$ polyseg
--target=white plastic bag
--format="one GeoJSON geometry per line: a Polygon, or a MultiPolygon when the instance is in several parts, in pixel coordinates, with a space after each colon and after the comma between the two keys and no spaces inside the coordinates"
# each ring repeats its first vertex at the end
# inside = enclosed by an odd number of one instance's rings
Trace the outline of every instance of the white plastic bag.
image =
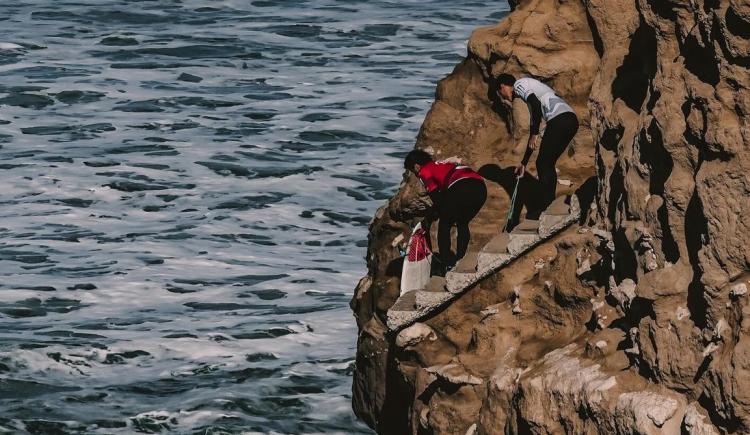
{"type": "Polygon", "coordinates": [[[428,239],[429,235],[422,227],[420,222],[415,227],[409,240],[402,270],[400,292],[401,296],[408,291],[424,289],[429,281],[430,277],[432,257],[432,253],[429,247],[428,239]]]}

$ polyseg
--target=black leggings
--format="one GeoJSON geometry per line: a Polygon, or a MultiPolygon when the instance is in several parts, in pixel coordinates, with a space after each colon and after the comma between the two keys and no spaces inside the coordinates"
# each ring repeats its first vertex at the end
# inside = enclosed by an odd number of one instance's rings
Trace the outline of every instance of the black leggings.
{"type": "Polygon", "coordinates": [[[570,143],[577,132],[579,125],[576,115],[570,111],[557,116],[548,122],[540,145],[539,152],[536,162],[539,182],[539,208],[526,217],[533,219],[538,219],[540,214],[554,201],[556,192],[557,178],[555,167],[557,161],[570,143]]]}
{"type": "Polygon", "coordinates": [[[447,190],[441,202],[438,231],[438,246],[441,257],[447,266],[451,266],[465,255],[469,245],[470,237],[469,223],[477,214],[485,203],[487,195],[487,189],[483,180],[466,178],[458,181],[447,190]],[[457,230],[456,256],[451,255],[451,243],[450,230],[455,225],[457,230]]]}

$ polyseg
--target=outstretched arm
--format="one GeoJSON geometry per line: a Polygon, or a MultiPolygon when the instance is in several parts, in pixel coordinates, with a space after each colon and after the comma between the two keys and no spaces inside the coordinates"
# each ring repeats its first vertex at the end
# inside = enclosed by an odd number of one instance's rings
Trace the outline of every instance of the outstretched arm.
{"type": "Polygon", "coordinates": [[[439,189],[436,189],[428,193],[430,198],[432,201],[432,207],[428,211],[426,215],[426,220],[428,224],[438,219],[439,215],[439,211],[441,208],[441,203],[443,195],[439,189]]]}
{"type": "Polygon", "coordinates": [[[537,96],[533,93],[528,96],[526,101],[529,106],[530,110],[530,135],[538,135],[543,115],[541,103],[537,96]]]}
{"type": "Polygon", "coordinates": [[[535,94],[530,94],[527,99],[527,103],[530,109],[530,132],[529,139],[522,163],[524,166],[527,165],[530,158],[536,148],[537,139],[539,134],[540,125],[542,120],[542,110],[541,103],[535,94]]]}
{"type": "Polygon", "coordinates": [[[519,177],[523,176],[527,164],[537,146],[537,142],[539,133],[540,126],[542,119],[542,110],[541,103],[535,94],[530,94],[526,100],[530,110],[530,134],[526,149],[521,163],[515,172],[519,177]]]}

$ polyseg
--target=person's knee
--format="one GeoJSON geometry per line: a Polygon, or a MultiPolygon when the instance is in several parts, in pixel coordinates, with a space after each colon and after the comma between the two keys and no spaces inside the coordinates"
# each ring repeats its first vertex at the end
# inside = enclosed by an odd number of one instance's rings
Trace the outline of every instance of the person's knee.
{"type": "Polygon", "coordinates": [[[445,216],[443,216],[445,215],[441,216],[439,220],[438,227],[440,229],[446,228],[450,229],[450,228],[453,224],[451,220],[445,216]]]}
{"type": "Polygon", "coordinates": [[[554,169],[555,165],[555,161],[550,158],[549,157],[543,155],[538,157],[535,163],[538,171],[549,170],[550,168],[554,169]]]}
{"type": "Polygon", "coordinates": [[[451,222],[445,221],[445,223],[441,223],[438,227],[438,233],[444,237],[450,237],[451,230],[455,223],[451,222]]]}
{"type": "Polygon", "coordinates": [[[554,169],[552,171],[546,170],[538,170],[538,177],[540,184],[544,184],[548,182],[554,181],[554,180],[556,176],[554,169]]]}

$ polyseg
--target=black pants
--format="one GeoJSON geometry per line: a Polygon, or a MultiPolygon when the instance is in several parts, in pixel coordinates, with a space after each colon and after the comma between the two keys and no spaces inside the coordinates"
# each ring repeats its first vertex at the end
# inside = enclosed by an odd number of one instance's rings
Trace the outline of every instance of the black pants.
{"type": "Polygon", "coordinates": [[[540,145],[539,152],[536,162],[539,182],[539,207],[526,216],[531,219],[538,219],[541,213],[554,201],[556,192],[557,178],[555,167],[557,161],[570,143],[577,132],[579,125],[576,115],[570,111],[557,116],[548,122],[540,145]]]}
{"type": "Polygon", "coordinates": [[[487,196],[487,189],[483,180],[473,179],[462,179],[453,184],[443,196],[440,207],[438,233],[438,246],[441,258],[447,266],[452,266],[466,254],[470,239],[469,223],[477,214],[485,203],[487,196]],[[451,240],[450,233],[453,226],[457,228],[456,256],[451,254],[451,240]]]}

